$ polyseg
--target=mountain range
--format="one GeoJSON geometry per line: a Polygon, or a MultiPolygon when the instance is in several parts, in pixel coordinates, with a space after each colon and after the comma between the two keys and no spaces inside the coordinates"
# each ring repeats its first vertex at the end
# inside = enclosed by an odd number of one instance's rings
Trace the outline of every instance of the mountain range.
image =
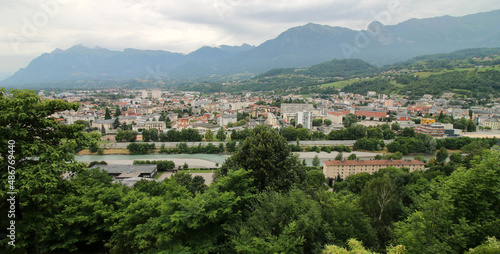
{"type": "Polygon", "coordinates": [[[381,66],[407,60],[420,55],[439,53],[445,53],[467,48],[500,47],[500,10],[458,17],[446,16],[422,19],[411,19],[398,24],[385,26],[377,21],[371,23],[366,30],[357,31],[346,28],[315,24],[310,23],[305,25],[288,29],[277,37],[256,46],[245,44],[238,46],[203,47],[188,54],[175,53],[159,50],[148,50],[126,49],[122,51],[114,51],[102,48],[88,48],[81,45],[77,45],[65,50],[58,49],[41,55],[30,62],[27,67],[19,70],[12,76],[0,82],[0,86],[29,88],[35,84],[44,84],[48,86],[57,82],[119,80],[220,80],[224,77],[248,77],[277,68],[302,68],[334,59],[358,58],[372,65],[381,66]]]}

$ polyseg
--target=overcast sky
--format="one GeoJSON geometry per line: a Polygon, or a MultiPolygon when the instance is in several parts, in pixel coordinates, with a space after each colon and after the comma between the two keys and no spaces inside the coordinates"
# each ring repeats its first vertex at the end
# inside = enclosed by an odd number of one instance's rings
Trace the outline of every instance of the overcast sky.
{"type": "Polygon", "coordinates": [[[57,48],[66,49],[78,43],[88,47],[97,46],[114,50],[122,50],[126,48],[149,49],[159,49],[174,52],[188,53],[203,46],[232,45],[240,45],[246,43],[257,46],[267,40],[272,39],[289,28],[306,24],[310,22],[333,26],[340,26],[358,30],[365,29],[370,22],[378,20],[387,25],[393,25],[412,18],[426,18],[446,15],[459,16],[481,12],[500,9],[500,1],[492,0],[355,0],[349,1],[341,0],[179,0],[0,0],[0,75],[13,72],[25,66],[34,58],[43,53],[50,52],[57,48]]]}

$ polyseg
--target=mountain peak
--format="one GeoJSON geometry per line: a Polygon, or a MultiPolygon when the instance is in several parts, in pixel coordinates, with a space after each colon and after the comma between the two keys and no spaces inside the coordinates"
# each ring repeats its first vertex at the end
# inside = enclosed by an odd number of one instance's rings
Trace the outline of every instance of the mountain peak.
{"type": "Polygon", "coordinates": [[[75,52],[83,50],[88,50],[91,48],[86,47],[82,44],[79,44],[75,45],[67,49],[66,52],[75,52]]]}

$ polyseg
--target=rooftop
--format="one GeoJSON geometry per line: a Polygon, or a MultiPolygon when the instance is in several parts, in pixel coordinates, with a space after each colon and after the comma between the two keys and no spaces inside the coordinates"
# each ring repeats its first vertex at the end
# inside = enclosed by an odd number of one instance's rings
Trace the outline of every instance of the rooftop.
{"type": "Polygon", "coordinates": [[[368,165],[377,166],[381,166],[402,165],[424,165],[426,164],[422,162],[417,160],[330,160],[328,161],[324,161],[325,165],[330,166],[346,166],[344,165],[351,166],[368,165]]]}
{"type": "Polygon", "coordinates": [[[135,175],[135,173],[149,173],[155,169],[157,165],[96,165],[90,168],[92,168],[100,167],[101,170],[105,170],[109,173],[125,173],[128,175],[135,175]]]}

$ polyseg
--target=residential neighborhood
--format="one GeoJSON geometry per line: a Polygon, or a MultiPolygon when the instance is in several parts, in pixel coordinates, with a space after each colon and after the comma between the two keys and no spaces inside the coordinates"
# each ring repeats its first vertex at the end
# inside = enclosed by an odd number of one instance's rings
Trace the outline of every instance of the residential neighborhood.
{"type": "Polygon", "coordinates": [[[182,92],[167,90],[146,90],[104,89],[93,91],[78,90],[57,93],[42,91],[38,93],[45,99],[60,99],[81,104],[79,111],[65,111],[56,113],[52,116],[67,124],[72,124],[78,121],[88,123],[89,130],[100,130],[103,134],[102,139],[113,141],[119,126],[129,126],[131,130],[138,132],[137,140],[142,140],[141,134],[143,130],[156,129],[160,134],[173,130],[194,129],[204,136],[208,130],[214,133],[220,128],[224,129],[228,138],[234,130],[251,129],[260,124],[265,124],[274,128],[281,129],[291,126],[299,126],[310,131],[318,131],[327,134],[331,131],[344,128],[344,121],[347,115],[354,115],[364,126],[373,126],[390,122],[397,122],[403,127],[413,127],[417,133],[424,133],[437,138],[444,137],[458,137],[468,131],[485,130],[500,130],[500,98],[495,99],[491,105],[463,107],[470,104],[470,101],[454,99],[453,93],[445,93],[439,99],[427,94],[418,100],[410,101],[407,96],[379,94],[371,90],[366,95],[340,92],[331,96],[317,95],[306,96],[291,94],[278,96],[259,92],[240,94],[219,93],[204,95],[198,92],[182,92]],[[467,128],[467,121],[475,123],[474,129],[467,128]],[[456,119],[466,119],[464,124],[457,123],[456,119]],[[440,121],[436,121],[436,116],[440,116],[440,121]]]}

